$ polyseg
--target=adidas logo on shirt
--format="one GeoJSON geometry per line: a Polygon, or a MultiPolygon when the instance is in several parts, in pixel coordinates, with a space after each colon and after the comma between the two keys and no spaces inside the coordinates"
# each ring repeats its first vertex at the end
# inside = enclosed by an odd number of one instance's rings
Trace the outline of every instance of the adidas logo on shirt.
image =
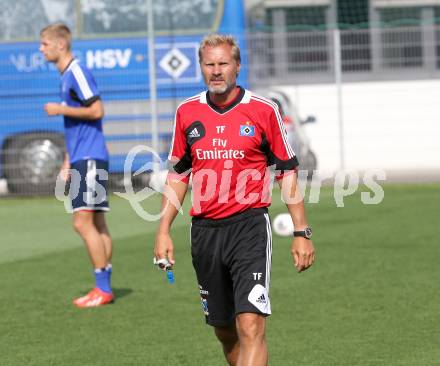
{"type": "Polygon", "coordinates": [[[191,132],[190,130],[189,137],[192,138],[200,137],[200,134],[198,130],[196,129],[198,128],[194,128],[191,132]]]}
{"type": "Polygon", "coordinates": [[[266,299],[264,294],[263,294],[257,298],[256,301],[256,302],[265,304],[266,303],[266,299]]]}

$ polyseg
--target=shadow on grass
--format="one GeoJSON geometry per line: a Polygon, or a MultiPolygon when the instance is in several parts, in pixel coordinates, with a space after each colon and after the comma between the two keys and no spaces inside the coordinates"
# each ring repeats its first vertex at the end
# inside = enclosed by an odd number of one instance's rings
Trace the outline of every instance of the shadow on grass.
{"type": "Polygon", "coordinates": [[[114,288],[112,289],[115,296],[116,300],[124,297],[129,295],[134,291],[130,288],[114,288]]]}

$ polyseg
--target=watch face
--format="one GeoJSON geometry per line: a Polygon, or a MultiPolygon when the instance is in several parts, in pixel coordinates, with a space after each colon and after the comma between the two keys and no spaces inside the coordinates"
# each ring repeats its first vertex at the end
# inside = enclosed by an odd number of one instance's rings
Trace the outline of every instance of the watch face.
{"type": "Polygon", "coordinates": [[[305,231],[305,237],[310,239],[312,235],[312,229],[308,227],[309,228],[305,228],[304,233],[305,231]]]}

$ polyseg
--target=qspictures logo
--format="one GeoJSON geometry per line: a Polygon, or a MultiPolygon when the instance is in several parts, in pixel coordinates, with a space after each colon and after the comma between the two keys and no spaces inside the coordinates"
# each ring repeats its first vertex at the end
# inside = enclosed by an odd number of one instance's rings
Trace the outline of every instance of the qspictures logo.
{"type": "MultiPolygon", "coordinates": [[[[275,177],[281,173],[272,166],[268,166],[263,174],[255,169],[245,169],[240,171],[234,184],[231,183],[231,170],[234,166],[234,160],[226,159],[220,172],[210,169],[202,169],[196,172],[188,171],[179,175],[174,175],[178,181],[191,173],[192,181],[192,205],[195,212],[200,212],[202,203],[214,199],[217,189],[220,191],[217,197],[218,203],[228,203],[232,189],[234,198],[240,204],[248,205],[257,202],[270,203],[272,199],[272,193],[275,177]],[[261,180],[263,185],[262,194],[252,193],[247,193],[246,188],[250,180],[255,181],[261,180]],[[203,189],[207,186],[212,189],[203,189]]],[[[314,171],[312,179],[308,180],[308,170],[301,170],[297,171],[298,179],[295,195],[290,192],[295,174],[288,174],[283,177],[281,185],[281,200],[288,204],[299,203],[302,199],[309,204],[319,203],[323,181],[332,181],[332,194],[336,207],[345,207],[344,199],[361,190],[360,199],[363,204],[368,205],[380,204],[384,198],[384,191],[379,182],[387,180],[385,171],[378,169],[371,169],[362,173],[351,171],[340,171],[335,174],[326,174],[318,170],[314,171]]],[[[158,153],[148,146],[138,145],[130,150],[126,158],[124,166],[124,192],[113,192],[117,195],[127,200],[137,215],[146,221],[157,221],[162,217],[164,210],[158,213],[149,213],[142,203],[154,194],[164,194],[168,199],[168,204],[172,204],[183,215],[183,211],[180,202],[174,191],[170,189],[164,189],[166,173],[162,175],[162,181],[158,190],[146,186],[141,191],[135,191],[131,178],[145,172],[158,171],[160,167],[165,166],[158,153]],[[140,154],[151,154],[152,160],[133,173],[133,165],[135,158],[140,154]]],[[[81,179],[85,179],[87,191],[82,193],[84,201],[94,204],[101,202],[107,197],[104,187],[97,181],[108,180],[107,172],[96,169],[96,175],[82,178],[77,170],[71,169],[69,191],[66,196],[66,183],[61,176],[57,177],[55,192],[56,198],[64,203],[65,210],[72,213],[71,200],[81,193],[79,189],[81,179]]]]}

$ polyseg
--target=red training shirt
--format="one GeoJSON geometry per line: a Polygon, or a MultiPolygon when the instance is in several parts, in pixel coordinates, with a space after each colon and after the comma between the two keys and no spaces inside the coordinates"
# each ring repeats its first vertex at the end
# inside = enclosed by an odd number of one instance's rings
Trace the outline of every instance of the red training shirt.
{"type": "Polygon", "coordinates": [[[294,171],[298,164],[296,157],[288,141],[284,124],[275,103],[240,87],[239,94],[233,102],[224,108],[220,108],[212,103],[206,91],[181,103],[176,112],[173,139],[169,157],[170,169],[169,178],[182,180],[187,183],[191,172],[193,185],[192,194],[193,205],[189,215],[215,219],[224,218],[244,211],[250,208],[266,207],[270,205],[271,178],[268,166],[275,168],[277,179],[281,178],[285,171],[294,171]]]}

